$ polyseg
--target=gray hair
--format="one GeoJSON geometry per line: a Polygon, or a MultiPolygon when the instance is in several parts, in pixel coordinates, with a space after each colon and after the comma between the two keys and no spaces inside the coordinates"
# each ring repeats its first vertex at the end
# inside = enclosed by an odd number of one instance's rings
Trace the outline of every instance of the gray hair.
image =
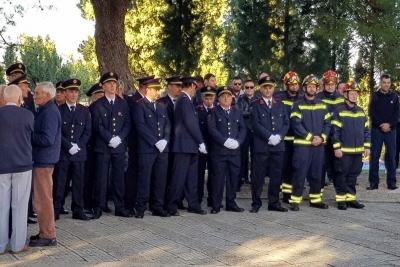
{"type": "Polygon", "coordinates": [[[49,94],[50,98],[54,98],[56,94],[56,90],[52,82],[40,82],[42,83],[37,83],[37,86],[40,86],[42,89],[43,93],[45,93],[49,94]]]}
{"type": "Polygon", "coordinates": [[[22,100],[22,90],[16,85],[10,85],[5,88],[3,94],[4,100],[7,102],[17,102],[20,97],[22,100]]]}
{"type": "Polygon", "coordinates": [[[121,79],[117,81],[118,87],[121,86],[122,86],[124,90],[125,86],[125,85],[123,81],[123,79],[122,81],[121,79]]]}

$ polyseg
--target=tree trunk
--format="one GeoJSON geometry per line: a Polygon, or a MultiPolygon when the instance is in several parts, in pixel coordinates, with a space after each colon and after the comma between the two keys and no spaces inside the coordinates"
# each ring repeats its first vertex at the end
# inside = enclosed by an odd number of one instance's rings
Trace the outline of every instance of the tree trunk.
{"type": "Polygon", "coordinates": [[[125,84],[125,90],[126,92],[134,90],[133,80],[128,63],[128,48],[125,42],[125,16],[131,0],[91,0],[96,18],[95,33],[95,48],[98,60],[100,74],[110,71],[114,71],[119,75],[119,79],[123,80],[125,84]]]}
{"type": "Polygon", "coordinates": [[[290,4],[291,4],[290,0],[286,0],[285,3],[284,23],[284,48],[283,46],[284,52],[284,66],[283,66],[285,70],[290,70],[291,68],[289,50],[289,45],[290,41],[289,39],[290,17],[289,13],[290,9],[290,4]]]}
{"type": "Polygon", "coordinates": [[[374,91],[375,83],[375,76],[374,78],[375,72],[375,54],[376,44],[374,36],[372,36],[371,45],[370,55],[369,62],[369,81],[370,93],[371,97],[374,91]]]}

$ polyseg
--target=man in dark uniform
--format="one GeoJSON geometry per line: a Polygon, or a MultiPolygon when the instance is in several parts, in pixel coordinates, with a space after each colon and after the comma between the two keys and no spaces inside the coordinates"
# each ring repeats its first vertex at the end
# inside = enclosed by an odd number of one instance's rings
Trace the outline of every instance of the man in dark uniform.
{"type": "Polygon", "coordinates": [[[168,145],[170,137],[171,125],[170,125],[165,106],[161,102],[156,102],[161,88],[160,83],[160,79],[153,79],[146,82],[147,90],[145,97],[136,102],[134,106],[134,122],[139,134],[138,148],[139,156],[139,171],[138,188],[136,202],[136,218],[143,218],[146,205],[149,200],[150,195],[154,199],[150,202],[154,216],[169,217],[168,213],[164,208],[164,196],[166,183],[168,164],[168,145]]]}
{"type": "MultiPolygon", "coordinates": [[[[199,89],[205,86],[216,87],[216,79],[215,75],[211,73],[207,73],[204,77],[204,86],[198,87],[198,88],[195,93],[195,96],[193,100],[194,105],[197,106],[202,104],[202,99],[201,92],[199,89]]],[[[217,99],[215,99],[214,104],[215,105],[217,105],[217,99]]],[[[196,76],[196,83],[198,79],[196,76]]]]}
{"type": "Polygon", "coordinates": [[[63,86],[63,82],[62,81],[58,81],[56,84],[56,95],[54,100],[57,106],[59,106],[63,105],[66,101],[66,99],[65,90],[63,86]]]}
{"type": "Polygon", "coordinates": [[[124,167],[126,147],[126,139],[131,127],[131,123],[129,107],[126,101],[116,96],[116,83],[118,79],[118,75],[113,72],[108,72],[101,75],[100,82],[105,92],[105,96],[94,102],[92,115],[93,121],[93,128],[95,133],[96,171],[96,176],[94,196],[94,219],[100,218],[106,206],[107,198],[106,194],[107,190],[107,180],[109,172],[110,162],[112,167],[111,169],[112,191],[115,208],[115,216],[130,217],[134,215],[126,211],[123,199],[124,195],[124,167]]]}
{"type": "Polygon", "coordinates": [[[260,91],[263,98],[252,102],[251,106],[252,110],[251,115],[254,133],[254,164],[253,169],[254,173],[251,186],[252,190],[252,208],[249,212],[257,213],[262,205],[261,196],[263,188],[266,170],[266,166],[268,166],[270,176],[268,190],[268,210],[286,212],[286,208],[281,207],[279,200],[279,196],[281,181],[281,173],[283,165],[284,152],[285,148],[283,140],[289,128],[289,117],[283,103],[279,100],[272,97],[275,89],[275,79],[268,75],[259,80],[260,91]]]}
{"type": "Polygon", "coordinates": [[[173,216],[178,216],[177,205],[181,200],[183,193],[188,203],[188,212],[200,214],[206,214],[207,212],[201,209],[197,195],[197,178],[198,156],[198,150],[206,155],[207,151],[199,127],[196,111],[191,99],[195,92],[197,86],[195,81],[196,77],[182,77],[182,91],[176,101],[174,113],[174,130],[175,138],[172,150],[175,154],[174,155],[173,172],[169,195],[168,208],[169,213],[173,216]]]}
{"type": "MultiPolygon", "coordinates": [[[[200,89],[202,96],[202,100],[203,104],[197,106],[196,111],[198,115],[199,125],[205,144],[207,150],[210,150],[212,144],[212,140],[209,134],[207,124],[207,119],[210,112],[210,109],[215,108],[213,104],[215,99],[216,89],[213,87],[207,86],[200,89]]],[[[198,157],[198,190],[197,192],[200,205],[201,204],[204,194],[205,174],[205,170],[208,169],[207,182],[207,190],[208,194],[207,201],[207,206],[212,208],[212,181],[214,177],[213,167],[211,163],[211,158],[210,154],[204,154],[200,153],[198,157]]]]}
{"type": "MultiPolygon", "coordinates": [[[[292,186],[293,168],[292,164],[294,151],[293,140],[294,142],[294,131],[291,125],[290,126],[287,133],[284,138],[285,149],[283,161],[282,178],[282,191],[283,195],[282,202],[289,203],[289,200],[292,193],[292,186]]],[[[304,96],[299,93],[299,89],[300,79],[297,73],[293,71],[289,71],[284,77],[283,82],[285,91],[279,91],[274,94],[274,98],[282,101],[285,106],[288,116],[290,116],[291,110],[293,103],[302,98],[304,96]]]]}
{"type": "MultiPolygon", "coordinates": [[[[93,193],[95,177],[95,171],[96,167],[95,160],[96,159],[95,154],[94,148],[95,144],[95,136],[92,128],[92,133],[86,146],[87,150],[87,158],[85,166],[85,174],[83,192],[84,212],[89,214],[93,214],[93,193]]],[[[104,90],[102,88],[100,83],[95,83],[89,90],[86,94],[93,102],[89,106],[89,110],[90,114],[93,114],[93,103],[98,99],[104,96],[104,90]]]]}
{"type": "MultiPolygon", "coordinates": [[[[27,79],[26,74],[23,74],[8,84],[8,85],[12,85],[12,84],[16,85],[21,89],[23,98],[23,103],[22,101],[21,107],[25,108],[29,110],[34,114],[36,113],[35,108],[34,102],[30,100],[30,92],[29,83],[27,79]],[[27,100],[27,102],[24,101],[27,100]]],[[[32,98],[33,100],[33,95],[32,98]]]]}
{"type": "Polygon", "coordinates": [[[246,136],[246,129],[243,116],[241,110],[231,106],[233,100],[232,95],[232,91],[225,86],[217,88],[217,94],[219,105],[215,108],[210,110],[210,114],[208,118],[208,129],[212,140],[211,151],[211,157],[214,173],[212,184],[213,204],[211,213],[216,214],[220,212],[222,201],[225,182],[226,179],[226,194],[225,211],[244,212],[243,208],[238,207],[235,201],[240,169],[240,146],[243,142],[246,136]]]}
{"type": "Polygon", "coordinates": [[[73,213],[72,218],[82,220],[90,220],[83,211],[84,206],[83,199],[83,194],[84,176],[86,156],[86,146],[91,134],[91,120],[89,110],[82,105],[77,103],[79,95],[79,88],[81,81],[77,79],[71,79],[62,83],[65,90],[66,98],[66,102],[59,107],[62,122],[61,133],[61,145],[60,160],[55,166],[54,173],[54,177],[56,184],[53,201],[55,217],[55,220],[58,220],[60,214],[63,209],[63,205],[67,182],[69,182],[68,175],[71,175],[72,185],[72,196],[71,209],[73,213]]]}
{"type": "MultiPolygon", "coordinates": [[[[138,133],[136,128],[133,122],[127,139],[128,151],[128,167],[125,173],[125,182],[124,199],[126,210],[133,215],[135,214],[134,210],[136,199],[137,191],[138,175],[139,171],[138,166],[139,166],[138,143],[138,133]]],[[[147,86],[143,83],[154,78],[154,76],[145,76],[137,79],[139,83],[139,89],[130,97],[126,98],[129,108],[130,112],[131,120],[133,120],[134,116],[133,112],[135,103],[146,95],[146,90],[147,86]]]]}

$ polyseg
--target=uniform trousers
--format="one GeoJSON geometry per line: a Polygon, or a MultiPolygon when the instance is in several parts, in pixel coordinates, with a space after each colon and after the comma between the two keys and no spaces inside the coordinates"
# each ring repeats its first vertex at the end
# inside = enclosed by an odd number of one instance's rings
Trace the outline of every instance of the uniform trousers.
{"type": "Polygon", "coordinates": [[[141,153],[139,159],[139,173],[137,197],[136,205],[136,209],[138,213],[143,213],[146,209],[146,205],[149,200],[149,195],[153,198],[151,202],[152,207],[153,211],[158,210],[164,210],[164,196],[166,184],[168,164],[168,152],[164,153],[141,153]],[[152,190],[152,193],[149,191],[152,190]]]}
{"type": "Polygon", "coordinates": [[[283,160],[283,167],[281,175],[282,175],[282,187],[283,199],[290,199],[290,195],[292,194],[292,187],[293,171],[292,160],[293,162],[294,148],[293,141],[284,141],[285,146],[285,150],[283,160]]]}
{"type": "Polygon", "coordinates": [[[9,241],[9,221],[10,207],[11,205],[12,221],[12,229],[13,229],[10,242],[12,251],[21,251],[26,242],[27,230],[27,215],[29,198],[31,191],[32,170],[19,173],[0,174],[0,253],[4,252],[9,241]]]}
{"type": "Polygon", "coordinates": [[[282,182],[281,177],[282,168],[283,164],[284,152],[279,150],[278,152],[258,153],[254,153],[253,160],[254,160],[253,179],[251,184],[252,198],[252,207],[261,207],[262,203],[261,196],[265,179],[265,175],[267,166],[269,167],[270,179],[269,177],[268,196],[268,206],[279,206],[279,199],[280,187],[282,182]],[[265,164],[269,161],[269,165],[265,164]]]}
{"type": "Polygon", "coordinates": [[[92,209],[93,207],[93,195],[95,178],[96,160],[96,155],[94,151],[88,146],[87,147],[87,160],[85,164],[85,170],[83,188],[83,196],[84,208],[87,209],[92,209]]]}
{"type": "Polygon", "coordinates": [[[130,146],[128,149],[128,167],[125,173],[125,180],[124,201],[126,209],[131,210],[134,208],[136,200],[138,187],[139,161],[139,155],[137,150],[137,146],[130,146]]]}
{"type": "Polygon", "coordinates": [[[336,200],[338,202],[348,201],[352,201],[356,200],[356,187],[357,177],[361,174],[363,164],[362,159],[362,154],[343,154],[342,158],[335,158],[334,165],[336,172],[335,180],[336,200]]]}
{"type": "Polygon", "coordinates": [[[311,203],[318,203],[322,202],[321,191],[321,180],[322,168],[324,161],[324,145],[318,146],[295,146],[294,151],[293,161],[292,163],[294,170],[292,185],[293,186],[291,198],[289,203],[295,203],[299,204],[301,201],[304,188],[305,178],[307,176],[309,180],[310,185],[310,189],[309,194],[311,203]]]}
{"type": "Polygon", "coordinates": [[[68,176],[70,175],[72,180],[72,195],[71,210],[74,212],[81,210],[83,210],[84,205],[83,202],[83,186],[84,182],[85,162],[83,161],[70,161],[59,161],[55,166],[54,171],[54,175],[57,182],[56,184],[55,191],[53,194],[54,198],[53,200],[55,213],[58,214],[62,211],[64,202],[64,197],[67,190],[66,184],[69,182],[68,176]]]}
{"type": "Polygon", "coordinates": [[[211,156],[208,154],[203,154],[201,152],[198,156],[198,191],[197,189],[198,199],[200,205],[202,201],[204,196],[205,173],[206,168],[208,171],[207,181],[206,185],[208,194],[207,200],[207,204],[211,206],[212,206],[212,181],[214,178],[214,174],[213,167],[211,163],[211,156]]]}
{"type": "Polygon", "coordinates": [[[253,171],[253,149],[254,135],[251,131],[247,131],[246,137],[243,143],[240,147],[241,151],[241,165],[239,177],[239,187],[241,182],[243,182],[242,179],[248,181],[252,174],[249,175],[249,169],[251,173],[252,169],[253,171]],[[250,164],[250,168],[249,167],[250,164]]]}
{"type": "Polygon", "coordinates": [[[125,152],[121,153],[97,153],[96,158],[96,178],[94,190],[94,209],[101,211],[106,209],[107,203],[107,184],[110,165],[111,163],[111,182],[113,199],[115,207],[115,212],[121,212],[125,210],[123,198],[124,194],[124,174],[125,156],[125,152]]]}
{"type": "Polygon", "coordinates": [[[36,211],[37,215],[37,219],[39,226],[39,236],[42,238],[51,239],[56,237],[54,215],[53,201],[52,192],[52,178],[53,168],[33,168],[33,178],[34,190],[33,199],[34,207],[36,211]]]}
{"type": "Polygon", "coordinates": [[[185,197],[188,203],[189,209],[196,210],[200,210],[201,207],[198,201],[197,190],[197,182],[198,178],[197,174],[198,164],[198,153],[174,153],[174,158],[170,188],[169,193],[168,210],[172,212],[177,212],[177,206],[181,201],[183,196],[185,197]]]}
{"type": "Polygon", "coordinates": [[[240,155],[218,155],[212,154],[211,157],[215,176],[212,182],[213,188],[212,190],[213,194],[213,208],[217,209],[221,207],[222,201],[225,182],[226,182],[226,208],[231,208],[236,206],[236,191],[239,178],[241,160],[240,155]]]}

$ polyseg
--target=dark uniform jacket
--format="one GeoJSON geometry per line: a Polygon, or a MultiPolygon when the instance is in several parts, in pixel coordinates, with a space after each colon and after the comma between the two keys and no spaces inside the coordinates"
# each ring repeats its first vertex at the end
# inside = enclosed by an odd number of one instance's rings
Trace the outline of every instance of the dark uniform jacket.
{"type": "Polygon", "coordinates": [[[362,154],[365,148],[371,148],[370,137],[370,131],[368,127],[368,121],[363,109],[356,105],[353,107],[349,107],[346,103],[343,105],[338,107],[334,112],[333,117],[331,122],[332,126],[331,137],[333,144],[334,149],[341,149],[344,154],[362,154]]]}
{"type": "Polygon", "coordinates": [[[250,107],[252,102],[258,99],[260,99],[255,96],[254,96],[250,99],[244,94],[240,95],[239,96],[236,103],[236,107],[242,111],[245,123],[247,130],[253,132],[252,123],[250,118],[251,112],[251,111],[250,107]]]}
{"type": "Polygon", "coordinates": [[[331,116],[329,112],[326,104],[322,102],[322,100],[315,98],[313,100],[309,100],[305,97],[298,101],[293,104],[292,111],[290,116],[291,120],[291,124],[294,130],[295,134],[294,145],[303,145],[310,146],[314,136],[319,136],[323,139],[323,143],[326,144],[327,138],[330,132],[331,126],[330,120],[331,116]]]}
{"type": "Polygon", "coordinates": [[[102,153],[123,153],[126,151],[127,143],[127,137],[131,127],[131,122],[128,105],[126,101],[116,96],[114,105],[112,107],[105,95],[93,103],[93,114],[92,114],[94,134],[96,135],[95,142],[95,152],[102,153]],[[122,143],[115,148],[110,147],[109,144],[110,140],[115,136],[119,136],[122,143]]]}
{"type": "Polygon", "coordinates": [[[170,138],[169,143],[169,147],[172,148],[172,146],[174,139],[174,104],[170,97],[168,95],[158,99],[157,102],[159,102],[163,104],[166,108],[167,114],[171,127],[170,138]]]}
{"type": "Polygon", "coordinates": [[[146,97],[139,100],[134,107],[134,123],[137,129],[139,134],[138,139],[138,153],[159,153],[159,151],[155,145],[158,141],[163,139],[168,142],[163,152],[167,152],[169,151],[168,147],[170,138],[171,125],[170,124],[165,106],[159,102],[151,103],[146,97]],[[154,108],[154,104],[156,104],[156,108],[154,108]]]}
{"type": "Polygon", "coordinates": [[[137,150],[138,144],[138,133],[136,128],[134,124],[133,125],[134,115],[133,113],[134,107],[137,101],[143,98],[141,94],[137,91],[131,97],[127,97],[125,100],[127,101],[130,111],[131,123],[132,121],[131,129],[128,135],[127,142],[127,144],[130,150],[135,151],[137,150]]]}
{"type": "Polygon", "coordinates": [[[285,146],[283,140],[288,130],[290,121],[289,120],[289,116],[286,111],[285,105],[279,100],[273,98],[271,108],[268,107],[267,103],[262,99],[252,102],[252,120],[254,132],[254,153],[265,153],[269,151],[285,151],[285,146]],[[270,136],[277,134],[280,136],[282,141],[275,146],[268,144],[270,136]]]}
{"type": "Polygon", "coordinates": [[[399,100],[398,95],[392,92],[389,92],[385,94],[379,91],[372,94],[369,110],[369,115],[371,118],[372,128],[380,128],[380,125],[384,123],[389,123],[391,128],[391,129],[395,129],[399,114],[399,100]]]}
{"type": "Polygon", "coordinates": [[[198,116],[200,130],[202,135],[207,149],[211,148],[212,140],[208,130],[208,126],[207,119],[211,108],[206,109],[206,108],[203,104],[197,106],[196,109],[198,116]]]}
{"type": "Polygon", "coordinates": [[[190,98],[185,92],[181,92],[175,103],[174,118],[174,141],[172,149],[172,152],[179,153],[198,153],[198,148],[201,143],[204,143],[204,141],[199,127],[197,114],[194,106],[190,98]]]}
{"type": "Polygon", "coordinates": [[[340,106],[344,104],[344,97],[338,93],[336,92],[334,92],[331,94],[325,91],[321,92],[316,95],[316,98],[320,99],[324,102],[323,103],[327,104],[328,111],[332,114],[335,109],[340,106]]]}
{"type": "Polygon", "coordinates": [[[67,104],[66,103],[58,107],[60,112],[62,125],[61,126],[61,147],[60,160],[81,161],[86,161],[87,155],[86,146],[90,138],[91,134],[91,120],[90,113],[88,108],[80,104],[76,104],[75,111],[71,112],[67,104]],[[70,155],[69,151],[72,147],[72,143],[76,143],[80,149],[80,151],[74,155],[70,155]]]}
{"type": "MultiPolygon", "coordinates": [[[[288,116],[290,116],[291,111],[293,103],[303,98],[305,96],[304,95],[299,93],[299,92],[293,97],[286,91],[279,91],[275,93],[274,94],[273,98],[281,100],[285,106],[288,116]]],[[[293,141],[294,139],[294,131],[291,125],[290,125],[287,133],[285,137],[284,138],[285,141],[293,141]]]]}
{"type": "Polygon", "coordinates": [[[221,106],[218,106],[210,110],[210,114],[208,118],[208,127],[209,133],[212,139],[211,153],[214,155],[240,155],[241,151],[240,146],[235,149],[229,149],[224,146],[224,144],[228,138],[234,139],[241,145],[245,140],[247,131],[245,125],[243,116],[241,111],[235,107],[231,107],[229,111],[229,117],[221,106]]]}
{"type": "Polygon", "coordinates": [[[22,107],[26,109],[27,109],[33,113],[34,115],[36,112],[35,105],[33,97],[33,95],[29,90],[28,95],[26,98],[23,99],[24,104],[23,102],[22,107]]]}

